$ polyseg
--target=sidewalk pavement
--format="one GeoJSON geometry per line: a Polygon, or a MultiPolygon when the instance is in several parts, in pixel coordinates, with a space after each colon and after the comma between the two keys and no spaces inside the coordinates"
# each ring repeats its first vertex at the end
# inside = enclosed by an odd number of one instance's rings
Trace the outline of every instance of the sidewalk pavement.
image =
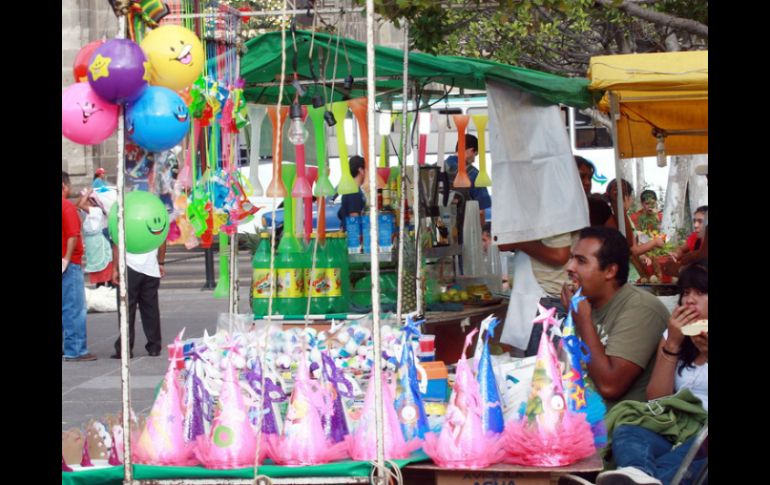
{"type": "MultiPolygon", "coordinates": [[[[117,312],[105,313],[88,313],[87,320],[88,350],[97,356],[98,360],[90,362],[65,362],[62,358],[62,431],[75,427],[83,428],[90,419],[100,419],[107,414],[118,414],[122,409],[120,360],[109,358],[114,352],[114,342],[119,336],[117,312]]],[[[182,328],[186,328],[184,338],[202,336],[205,328],[211,335],[216,329],[218,316],[228,311],[228,298],[214,299],[212,291],[202,291],[198,288],[192,289],[164,289],[162,281],[159,293],[163,345],[169,345],[182,328]]],[[[168,365],[167,353],[165,349],[159,357],[149,357],[145,349],[146,340],[143,331],[138,310],[135,325],[136,336],[133,359],[130,364],[130,378],[132,409],[139,415],[145,415],[149,413],[156,386],[161,382],[168,365]]],[[[239,288],[240,301],[238,310],[242,313],[249,313],[248,286],[239,288]]]]}

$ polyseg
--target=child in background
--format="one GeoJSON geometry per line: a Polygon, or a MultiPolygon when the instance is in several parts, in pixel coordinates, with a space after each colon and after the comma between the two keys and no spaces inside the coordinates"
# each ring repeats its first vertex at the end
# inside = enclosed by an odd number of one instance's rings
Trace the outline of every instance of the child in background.
{"type": "Polygon", "coordinates": [[[97,287],[105,285],[110,287],[114,286],[111,281],[113,268],[111,247],[109,241],[104,237],[103,231],[107,226],[107,213],[102,207],[92,188],[87,188],[81,191],[77,207],[86,214],[83,223],[83,240],[85,252],[85,264],[83,271],[89,275],[89,282],[97,287]]]}

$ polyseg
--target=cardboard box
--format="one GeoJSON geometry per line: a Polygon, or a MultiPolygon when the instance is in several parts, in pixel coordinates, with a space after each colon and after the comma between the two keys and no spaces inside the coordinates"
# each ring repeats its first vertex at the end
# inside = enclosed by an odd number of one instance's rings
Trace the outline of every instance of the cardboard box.
{"type": "MultiPolygon", "coordinates": [[[[539,473],[529,473],[479,470],[473,471],[455,471],[446,470],[442,471],[436,471],[436,485],[551,485],[551,473],[547,472],[539,473]]],[[[555,477],[554,484],[559,478],[555,477]]]]}

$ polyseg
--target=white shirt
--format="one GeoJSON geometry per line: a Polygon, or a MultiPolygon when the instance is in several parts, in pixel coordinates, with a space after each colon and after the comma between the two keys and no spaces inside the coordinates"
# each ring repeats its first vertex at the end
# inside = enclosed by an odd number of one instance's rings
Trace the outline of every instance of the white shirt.
{"type": "Polygon", "coordinates": [[[126,252],[126,262],[129,267],[135,271],[142,273],[148,276],[161,278],[157,256],[158,249],[155,249],[147,253],[137,254],[126,252]]]}
{"type": "Polygon", "coordinates": [[[700,399],[705,410],[708,411],[708,362],[701,365],[694,365],[694,367],[685,367],[682,371],[682,376],[679,375],[679,364],[677,364],[677,369],[675,373],[675,380],[674,387],[677,392],[684,388],[689,389],[694,395],[700,399]]]}
{"type": "MultiPolygon", "coordinates": [[[[682,369],[682,374],[680,377],[679,370],[680,363],[677,361],[675,373],[674,389],[675,393],[684,388],[689,389],[694,395],[700,399],[705,410],[708,411],[708,362],[701,365],[693,364],[693,367],[686,367],[682,369]]],[[[663,338],[667,339],[667,329],[663,334],[663,338]]]]}

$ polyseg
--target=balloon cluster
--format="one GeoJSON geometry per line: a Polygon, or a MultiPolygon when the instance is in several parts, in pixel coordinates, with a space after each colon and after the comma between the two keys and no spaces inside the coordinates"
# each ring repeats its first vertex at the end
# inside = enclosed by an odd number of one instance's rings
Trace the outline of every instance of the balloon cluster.
{"type": "Polygon", "coordinates": [[[181,142],[190,127],[190,111],[184,99],[177,91],[183,90],[199,77],[203,70],[204,52],[201,42],[193,32],[181,26],[165,25],[150,31],[140,45],[130,39],[115,39],[92,42],[83,47],[76,57],[73,72],[76,83],[62,91],[62,135],[77,144],[94,145],[102,142],[114,132],[118,123],[119,105],[124,105],[128,138],[141,147],[152,152],[167,150],[181,142]]]}

